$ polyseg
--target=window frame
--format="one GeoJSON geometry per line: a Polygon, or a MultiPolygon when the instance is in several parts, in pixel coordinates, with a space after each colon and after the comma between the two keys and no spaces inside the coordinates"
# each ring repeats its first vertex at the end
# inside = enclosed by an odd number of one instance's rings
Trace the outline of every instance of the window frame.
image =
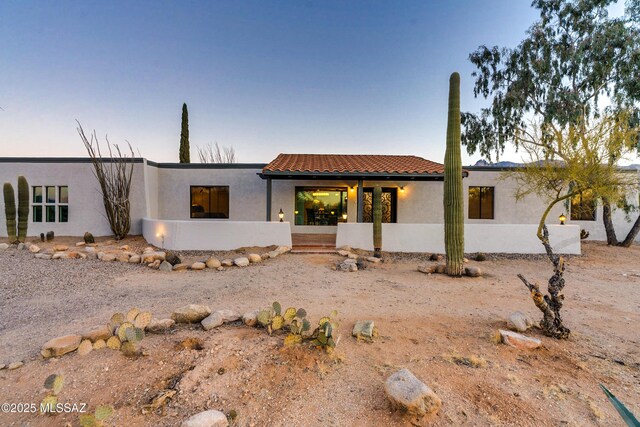
{"type": "Polygon", "coordinates": [[[592,196],[588,196],[591,198],[592,212],[592,216],[589,218],[584,218],[583,216],[587,210],[585,207],[585,202],[583,198],[583,194],[579,193],[574,196],[570,199],[570,213],[569,217],[571,221],[597,221],[597,209],[598,207],[597,203],[597,199],[592,196]],[[579,198],[579,208],[574,212],[574,199],[579,198]],[[581,216],[577,218],[574,218],[574,213],[581,216]]]}
{"type": "Polygon", "coordinates": [[[31,185],[31,223],[64,223],[69,222],[69,185],[31,185]],[[60,195],[63,188],[66,188],[67,196],[67,202],[60,202],[60,195]],[[66,207],[66,221],[60,221],[60,213],[62,207],[66,207]],[[53,202],[48,197],[49,189],[53,189],[53,202]],[[48,220],[51,216],[48,215],[50,207],[52,210],[52,220],[48,220]],[[39,191],[40,200],[38,202],[36,198],[36,193],[39,191]],[[36,211],[38,211],[39,215],[36,215],[36,211]]]}
{"type": "Polygon", "coordinates": [[[495,186],[479,185],[469,185],[467,193],[467,218],[471,220],[495,220],[495,199],[496,197],[495,186]],[[492,193],[491,204],[491,218],[483,218],[482,211],[482,205],[483,197],[482,197],[485,192],[483,189],[489,189],[490,188],[492,193]],[[471,206],[470,201],[470,194],[472,188],[479,188],[479,202],[478,217],[471,217],[470,213],[471,206]]]}
{"type": "MultiPolygon", "coordinates": [[[[230,220],[230,185],[211,185],[190,185],[189,190],[190,201],[189,206],[189,219],[204,220],[230,220]],[[194,217],[192,212],[193,202],[193,188],[210,188],[208,189],[217,188],[221,188],[226,189],[227,193],[227,217],[194,217]]],[[[209,205],[211,202],[209,198],[209,205]]]]}

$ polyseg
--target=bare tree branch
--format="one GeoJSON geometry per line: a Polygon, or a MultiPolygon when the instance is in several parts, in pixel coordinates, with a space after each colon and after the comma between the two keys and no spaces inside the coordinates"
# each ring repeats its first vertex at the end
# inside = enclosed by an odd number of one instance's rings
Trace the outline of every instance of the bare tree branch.
{"type": "Polygon", "coordinates": [[[236,163],[235,150],[233,147],[223,146],[222,149],[216,141],[215,146],[210,143],[202,147],[197,146],[198,155],[201,163],[236,163]]]}

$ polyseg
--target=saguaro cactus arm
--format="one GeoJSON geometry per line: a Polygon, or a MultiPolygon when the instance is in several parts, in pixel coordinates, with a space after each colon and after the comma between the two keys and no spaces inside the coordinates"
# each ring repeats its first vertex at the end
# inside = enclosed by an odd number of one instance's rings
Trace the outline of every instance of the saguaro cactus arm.
{"type": "Polygon", "coordinates": [[[374,256],[381,259],[382,237],[382,188],[376,185],[373,190],[372,200],[373,208],[373,236],[374,252],[374,256]]]}

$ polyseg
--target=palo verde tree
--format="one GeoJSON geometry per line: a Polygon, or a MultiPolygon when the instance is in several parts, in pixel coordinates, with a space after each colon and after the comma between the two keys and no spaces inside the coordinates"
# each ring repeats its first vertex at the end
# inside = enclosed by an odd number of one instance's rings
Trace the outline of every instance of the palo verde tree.
{"type": "Polygon", "coordinates": [[[189,137],[188,116],[188,112],[186,103],[183,103],[182,112],[181,127],[181,131],[179,153],[179,163],[190,163],[190,152],[189,137]]]}
{"type": "Polygon", "coordinates": [[[99,141],[94,130],[89,140],[86,135],[81,125],[78,121],[77,131],[91,159],[95,175],[99,183],[107,219],[115,236],[119,241],[129,233],[131,223],[130,212],[130,193],[134,164],[134,152],[127,140],[130,155],[123,153],[117,144],[112,145],[105,136],[109,157],[103,157],[99,141]]]}
{"type": "Polygon", "coordinates": [[[563,276],[565,264],[563,258],[554,253],[549,240],[549,234],[546,224],[547,217],[554,206],[573,197],[590,193],[597,197],[616,197],[618,192],[627,192],[638,189],[636,174],[623,173],[614,165],[607,161],[612,149],[616,151],[638,137],[638,130],[629,126],[629,119],[623,114],[615,114],[593,119],[589,122],[583,117],[561,128],[555,123],[537,123],[519,131],[517,136],[521,147],[528,155],[528,162],[522,167],[507,174],[505,178],[514,180],[517,184],[516,198],[521,199],[529,195],[535,195],[547,203],[539,221],[537,234],[553,266],[554,274],[549,280],[548,295],[543,295],[537,284],[529,282],[522,274],[517,275],[529,289],[535,304],[544,314],[540,325],[546,335],[563,339],[569,336],[570,330],[564,326],[560,312],[563,302],[562,290],[565,284],[563,276]]]}
{"type": "MultiPolygon", "coordinates": [[[[552,124],[560,129],[610,113],[626,117],[632,126],[640,120],[640,4],[637,0],[627,0],[624,16],[611,19],[606,9],[617,0],[534,0],[531,5],[539,10],[540,19],[530,27],[524,40],[515,48],[505,48],[481,46],[468,57],[476,67],[474,94],[491,100],[491,105],[476,113],[462,113],[462,141],[470,155],[478,152],[488,159],[499,158],[508,143],[520,149],[527,121],[532,120],[547,125],[552,124]]],[[[611,220],[611,207],[625,204],[624,194],[618,190],[612,199],[602,195],[604,221],[609,243],[618,244],[611,220]]],[[[637,142],[611,151],[602,161],[615,165],[628,154],[636,151],[637,142]]],[[[622,245],[629,246],[640,230],[640,215],[622,245]]]]}

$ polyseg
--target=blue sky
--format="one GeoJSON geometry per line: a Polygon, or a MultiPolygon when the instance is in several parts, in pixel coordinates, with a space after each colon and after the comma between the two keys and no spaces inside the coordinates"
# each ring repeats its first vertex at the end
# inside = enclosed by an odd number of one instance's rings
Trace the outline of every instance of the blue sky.
{"type": "MultiPolygon", "coordinates": [[[[528,0],[452,1],[147,1],[121,2],[72,1],[38,2],[5,0],[0,3],[0,108],[0,156],[82,156],[87,155],[75,129],[75,120],[113,142],[129,141],[143,156],[156,161],[177,161],[182,102],[187,102],[189,110],[192,161],[197,161],[195,146],[216,142],[234,147],[240,162],[268,162],[281,152],[332,153],[416,154],[442,163],[444,155],[448,77],[453,70],[462,75],[461,109],[475,111],[486,101],[473,99],[472,67],[467,57],[480,44],[513,46],[522,39],[527,28],[537,17],[528,0]]],[[[466,165],[480,158],[463,156],[466,165]]]]}

